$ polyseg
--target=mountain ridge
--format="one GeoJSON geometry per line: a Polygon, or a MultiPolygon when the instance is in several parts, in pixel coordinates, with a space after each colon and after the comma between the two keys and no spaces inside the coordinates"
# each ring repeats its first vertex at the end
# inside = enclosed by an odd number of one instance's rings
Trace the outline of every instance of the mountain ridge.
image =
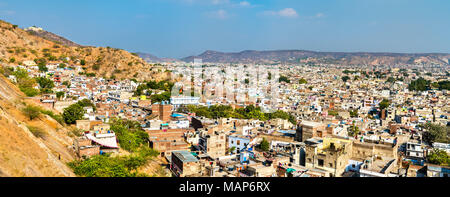
{"type": "Polygon", "coordinates": [[[211,50],[208,50],[196,56],[190,56],[180,59],[185,62],[191,62],[197,58],[201,58],[203,62],[220,63],[292,63],[313,63],[336,64],[369,65],[390,64],[388,65],[397,64],[442,64],[449,65],[450,53],[405,53],[383,52],[323,52],[307,50],[266,50],[262,51],[252,50],[246,50],[238,52],[223,52],[211,50]]]}

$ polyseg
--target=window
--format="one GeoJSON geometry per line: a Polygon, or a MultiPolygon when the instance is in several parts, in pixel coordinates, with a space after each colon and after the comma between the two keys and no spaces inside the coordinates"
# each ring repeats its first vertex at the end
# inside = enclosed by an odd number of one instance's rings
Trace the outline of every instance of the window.
{"type": "Polygon", "coordinates": [[[333,165],[332,163],[329,163],[329,166],[330,168],[334,166],[333,165]]]}
{"type": "Polygon", "coordinates": [[[318,159],[318,165],[322,167],[324,166],[324,161],[322,159],[318,159]]]}
{"type": "Polygon", "coordinates": [[[237,140],[237,145],[240,145],[240,140],[237,140]]]}

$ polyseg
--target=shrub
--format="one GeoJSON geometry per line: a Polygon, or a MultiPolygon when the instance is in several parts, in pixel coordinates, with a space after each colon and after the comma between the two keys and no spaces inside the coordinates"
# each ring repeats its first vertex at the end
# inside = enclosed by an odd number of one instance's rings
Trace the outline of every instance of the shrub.
{"type": "Polygon", "coordinates": [[[148,134],[144,131],[142,129],[138,122],[128,120],[118,119],[114,119],[111,123],[111,129],[115,132],[121,148],[131,152],[135,152],[139,150],[143,147],[144,147],[148,140],[148,134]]]}
{"type": "Polygon", "coordinates": [[[27,105],[29,106],[27,106],[23,109],[22,110],[23,113],[31,120],[35,119],[35,118],[39,117],[41,109],[39,107],[35,106],[27,105]]]}
{"type": "Polygon", "coordinates": [[[41,113],[44,114],[45,114],[49,116],[60,124],[63,125],[65,125],[64,119],[62,115],[58,114],[54,114],[53,112],[48,110],[43,110],[42,108],[41,113]]]}
{"type": "Polygon", "coordinates": [[[38,127],[28,126],[27,127],[34,136],[40,138],[45,138],[47,134],[44,130],[38,127]]]}

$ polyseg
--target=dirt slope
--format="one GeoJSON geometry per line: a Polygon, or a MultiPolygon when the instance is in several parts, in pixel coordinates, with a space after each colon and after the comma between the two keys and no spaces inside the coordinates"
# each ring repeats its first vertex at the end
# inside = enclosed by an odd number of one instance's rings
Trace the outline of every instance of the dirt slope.
{"type": "Polygon", "coordinates": [[[72,139],[66,135],[67,130],[50,118],[44,115],[32,121],[25,117],[20,110],[27,103],[32,102],[23,100],[23,94],[12,84],[4,77],[0,75],[0,176],[16,176],[33,177],[35,176],[52,177],[75,176],[70,168],[67,167],[66,162],[74,160],[74,157],[70,147],[72,143],[72,139]],[[46,132],[45,137],[39,138],[34,136],[29,130],[27,126],[39,127],[46,132]]]}

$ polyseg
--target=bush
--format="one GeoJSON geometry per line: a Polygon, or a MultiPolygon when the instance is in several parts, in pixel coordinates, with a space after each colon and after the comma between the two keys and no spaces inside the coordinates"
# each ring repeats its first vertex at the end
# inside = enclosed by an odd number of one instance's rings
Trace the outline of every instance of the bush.
{"type": "Polygon", "coordinates": [[[38,117],[39,117],[41,109],[39,107],[35,106],[33,106],[29,105],[25,107],[22,111],[30,120],[32,120],[38,117]]]}
{"type": "Polygon", "coordinates": [[[29,97],[33,97],[39,94],[40,93],[39,90],[29,87],[27,87],[19,86],[19,88],[25,95],[29,97]]]}
{"type": "Polygon", "coordinates": [[[265,151],[269,151],[270,145],[268,141],[264,138],[263,137],[262,143],[261,141],[260,146],[261,150],[265,151]]]}
{"type": "Polygon", "coordinates": [[[281,77],[280,75],[279,82],[283,82],[283,81],[287,83],[290,83],[290,81],[287,77],[282,75],[281,77]]]}
{"type": "Polygon", "coordinates": [[[433,164],[446,166],[450,166],[450,157],[445,150],[434,149],[427,157],[428,162],[432,163],[433,164]]]}
{"type": "Polygon", "coordinates": [[[93,70],[99,70],[100,69],[100,65],[98,64],[94,64],[96,65],[93,65],[92,69],[93,67],[93,70]]]}
{"type": "Polygon", "coordinates": [[[76,128],[72,128],[74,129],[71,129],[69,134],[73,136],[75,136],[79,137],[83,135],[84,131],[80,129],[76,128]]]}
{"type": "Polygon", "coordinates": [[[64,97],[65,93],[66,92],[59,91],[61,92],[57,92],[56,95],[57,98],[60,99],[63,97],[64,97]]]}
{"type": "Polygon", "coordinates": [[[308,82],[303,78],[299,80],[299,84],[306,84],[308,82]]]}
{"type": "Polygon", "coordinates": [[[45,131],[38,127],[28,126],[27,127],[34,136],[40,138],[45,138],[47,134],[45,131]]]}
{"type": "Polygon", "coordinates": [[[109,155],[99,155],[93,156],[85,160],[81,161],[74,161],[67,164],[73,169],[75,174],[86,177],[129,177],[146,176],[138,173],[137,170],[139,167],[147,163],[149,159],[159,154],[158,152],[152,149],[148,148],[144,148],[139,152],[133,154],[129,156],[113,157],[109,155]]]}
{"type": "Polygon", "coordinates": [[[41,110],[41,113],[44,114],[48,115],[49,116],[60,124],[63,125],[65,125],[64,119],[62,115],[56,114],[55,115],[52,111],[46,110],[41,110]]]}
{"type": "Polygon", "coordinates": [[[120,119],[113,119],[111,122],[111,130],[113,130],[116,134],[120,147],[126,150],[131,152],[135,152],[139,150],[143,147],[145,147],[149,137],[147,133],[143,131],[139,123],[135,121],[126,120],[120,119]]]}

